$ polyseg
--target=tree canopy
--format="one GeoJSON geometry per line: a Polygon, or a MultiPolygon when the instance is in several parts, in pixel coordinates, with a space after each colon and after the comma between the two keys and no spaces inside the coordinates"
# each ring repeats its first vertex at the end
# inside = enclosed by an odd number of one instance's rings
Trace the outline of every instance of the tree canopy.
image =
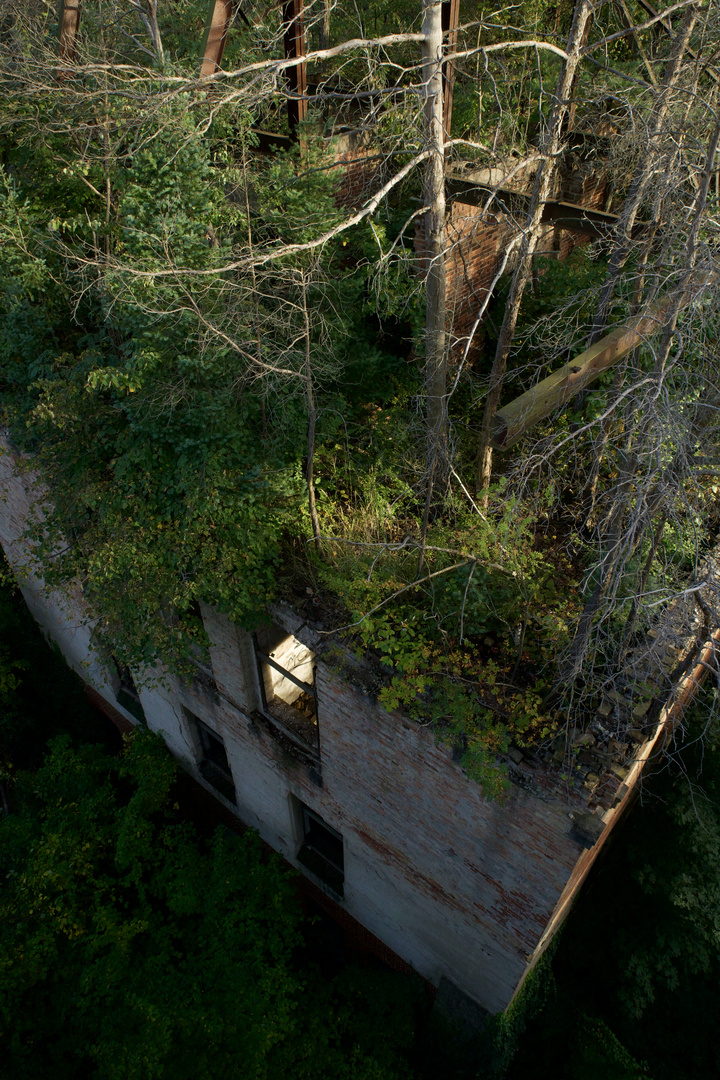
{"type": "Polygon", "coordinates": [[[404,1055],[413,1038],[418,991],[408,980],[348,967],[329,980],[307,960],[301,968],[294,959],[302,943],[300,905],[291,875],[277,856],[263,853],[254,833],[241,837],[220,828],[206,844],[173,809],[173,783],[176,767],[159,738],[141,729],[130,738],[119,760],[92,745],[73,746],[67,734],[56,736],[40,769],[18,775],[12,788],[12,813],[0,815],[0,1037],[4,1075],[15,1080],[43,1077],[180,1078],[324,1076],[362,1080],[392,1080],[410,1075],[404,1055]]]}

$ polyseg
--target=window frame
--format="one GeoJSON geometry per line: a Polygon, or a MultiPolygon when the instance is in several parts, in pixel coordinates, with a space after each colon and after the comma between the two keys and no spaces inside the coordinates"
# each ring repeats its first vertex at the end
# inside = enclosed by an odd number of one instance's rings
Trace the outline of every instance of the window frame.
{"type": "Polygon", "coordinates": [[[139,723],[147,726],[147,721],[141,699],[128,665],[121,663],[113,654],[112,659],[116,673],[115,679],[111,679],[114,695],[117,703],[139,723]]]}
{"type": "MultiPolygon", "coordinates": [[[[279,729],[283,735],[304,752],[310,752],[318,761],[320,757],[320,735],[318,698],[316,688],[316,665],[312,662],[313,683],[309,684],[298,678],[273,657],[261,649],[255,633],[252,638],[255,659],[261,710],[268,721],[279,729]],[[310,696],[313,702],[315,726],[314,741],[310,742],[302,734],[291,727],[288,722],[273,713],[272,708],[268,703],[263,668],[263,664],[267,664],[284,677],[310,696]]],[[[287,636],[299,641],[293,634],[286,632],[287,636]]],[[[276,628],[285,632],[281,626],[276,628]]]]}
{"type": "Polygon", "coordinates": [[[319,813],[300,800],[293,798],[300,842],[297,853],[297,861],[326,887],[335,897],[342,899],[344,895],[345,869],[345,844],[343,835],[336,829],[325,821],[319,813]],[[327,834],[332,844],[339,844],[339,861],[322,846],[313,842],[312,833],[314,829],[319,829],[327,834]]]}
{"type": "Polygon", "coordinates": [[[196,746],[197,769],[202,777],[222,796],[229,802],[236,804],[236,787],[224,739],[212,726],[183,705],[183,712],[192,727],[196,746]],[[225,764],[219,763],[210,755],[213,741],[221,748],[225,764]]]}

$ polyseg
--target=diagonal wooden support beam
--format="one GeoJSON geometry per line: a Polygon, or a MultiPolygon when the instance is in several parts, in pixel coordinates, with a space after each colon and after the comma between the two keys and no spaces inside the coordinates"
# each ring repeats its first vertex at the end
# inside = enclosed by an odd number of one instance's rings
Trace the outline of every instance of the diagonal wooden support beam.
{"type": "Polygon", "coordinates": [[[60,60],[67,62],[72,62],[75,56],[78,30],[80,21],[81,7],[81,0],[61,0],[59,15],[59,44],[58,55],[60,60]]]}
{"type": "MultiPolygon", "coordinates": [[[[619,360],[648,337],[662,329],[666,313],[678,299],[677,292],[672,292],[653,304],[647,313],[630,319],[581,353],[577,357],[499,410],[493,418],[492,446],[500,450],[509,449],[530,429],[557,409],[563,406],[619,360]]],[[[681,307],[685,307],[695,296],[698,288],[708,282],[708,274],[703,272],[694,275],[682,286],[681,307]]]]}
{"type": "MultiPolygon", "coordinates": [[[[303,0],[288,0],[283,7],[284,39],[285,59],[295,59],[306,56],[303,12],[303,0]]],[[[306,119],[308,107],[306,62],[305,61],[287,68],[287,76],[290,95],[288,99],[288,116],[290,131],[294,135],[299,124],[306,119]]]]}

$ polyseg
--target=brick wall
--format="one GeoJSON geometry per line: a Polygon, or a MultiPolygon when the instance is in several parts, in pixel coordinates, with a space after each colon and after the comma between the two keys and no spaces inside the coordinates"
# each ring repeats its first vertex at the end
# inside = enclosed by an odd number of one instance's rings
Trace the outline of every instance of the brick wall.
{"type": "MultiPolygon", "coordinates": [[[[446,262],[447,274],[447,302],[452,345],[450,357],[452,362],[460,359],[465,350],[479,311],[487,295],[501,259],[504,247],[516,233],[511,220],[501,215],[487,213],[483,214],[481,208],[453,201],[450,205],[447,224],[448,257],[446,262]]],[[[469,355],[474,356],[481,346],[483,337],[482,327],[478,326],[472,338],[469,355]]]]}
{"type": "MultiPolygon", "coordinates": [[[[608,180],[601,164],[594,159],[585,159],[573,162],[563,178],[561,199],[591,209],[602,210],[605,205],[608,188],[608,180]]],[[[555,246],[558,252],[558,258],[565,259],[578,247],[588,243],[592,237],[582,233],[559,228],[555,230],[555,246]]]]}
{"type": "Polygon", "coordinates": [[[382,165],[382,159],[371,145],[368,137],[362,132],[351,132],[335,137],[332,141],[332,155],[336,166],[335,173],[337,177],[336,202],[339,207],[351,209],[360,208],[374,193],[379,185],[379,171],[382,165]]]}
{"type": "MultiPolygon", "coordinates": [[[[461,358],[479,311],[501,263],[507,244],[518,235],[518,226],[510,216],[493,209],[483,212],[482,208],[453,199],[449,206],[447,221],[447,304],[451,339],[450,364],[461,358]]],[[[555,198],[593,209],[603,209],[607,189],[607,180],[595,161],[576,161],[560,182],[555,198]]],[[[542,226],[536,254],[555,254],[558,259],[565,259],[577,246],[587,243],[590,238],[586,235],[547,224],[542,226]]],[[[423,259],[423,219],[416,219],[416,248],[420,267],[423,259]]],[[[474,359],[482,347],[483,331],[480,325],[472,338],[469,356],[474,359]]],[[[531,177],[522,183],[516,177],[513,184],[519,193],[529,194],[531,177]]],[[[514,261],[511,256],[506,266],[505,273],[513,271],[514,261]]]]}
{"type": "MultiPolygon", "coordinates": [[[[173,696],[223,737],[236,786],[238,816],[257,828],[263,838],[297,867],[298,838],[291,799],[309,806],[344,837],[345,881],[342,909],[435,986],[444,975],[490,1012],[505,1008],[584,848],[572,836],[567,804],[514,787],[504,803],[489,803],[427,729],[385,712],[341,671],[320,659],[316,670],[322,762],[320,775],[309,763],[293,758],[251,708],[256,696],[254,668],[243,666],[243,633],[214,611],[205,623],[213,641],[212,658],[236,651],[237,675],[232,703],[224,694],[228,684],[218,675],[219,703],[201,699],[191,687],[173,683],[173,696]]],[[[311,630],[295,624],[293,631],[315,645],[311,630]]],[[[173,742],[192,741],[187,731],[173,742]]]]}

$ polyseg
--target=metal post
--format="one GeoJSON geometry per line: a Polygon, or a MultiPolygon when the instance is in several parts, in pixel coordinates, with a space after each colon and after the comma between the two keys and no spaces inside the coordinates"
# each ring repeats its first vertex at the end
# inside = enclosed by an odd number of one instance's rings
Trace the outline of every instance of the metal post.
{"type": "MultiPolygon", "coordinates": [[[[290,93],[288,100],[288,119],[291,133],[295,135],[298,124],[306,119],[308,106],[306,62],[303,61],[287,69],[288,86],[290,93]]],[[[283,5],[284,41],[285,59],[295,59],[306,55],[303,16],[303,0],[289,0],[283,5]]]]}
{"type": "Polygon", "coordinates": [[[445,54],[448,58],[443,65],[443,89],[444,93],[443,116],[443,122],[446,140],[450,138],[452,120],[453,98],[453,91],[455,76],[454,66],[449,57],[456,50],[458,38],[460,0],[443,0],[442,7],[442,25],[445,48],[445,54]]]}

